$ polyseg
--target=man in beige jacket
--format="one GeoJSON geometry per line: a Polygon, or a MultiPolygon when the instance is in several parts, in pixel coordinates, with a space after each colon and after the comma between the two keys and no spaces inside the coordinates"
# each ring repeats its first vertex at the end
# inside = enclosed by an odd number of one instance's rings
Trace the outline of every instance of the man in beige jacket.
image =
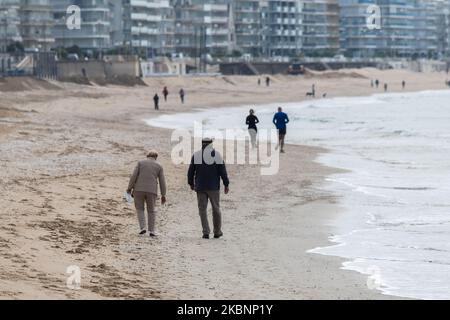
{"type": "Polygon", "coordinates": [[[165,205],[166,199],[166,186],[164,174],[162,166],[156,162],[158,155],[156,151],[150,151],[146,160],[139,161],[130,179],[127,192],[133,195],[139,223],[141,231],[141,235],[146,233],[145,224],[145,202],[147,206],[148,218],[148,230],[151,237],[155,237],[155,207],[158,190],[158,179],[159,181],[161,196],[161,203],[165,205]]]}

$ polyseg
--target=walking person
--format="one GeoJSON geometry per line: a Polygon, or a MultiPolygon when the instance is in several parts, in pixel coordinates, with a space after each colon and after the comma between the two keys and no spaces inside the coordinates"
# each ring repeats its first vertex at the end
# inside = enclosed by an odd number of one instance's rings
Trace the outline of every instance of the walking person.
{"type": "Polygon", "coordinates": [[[261,80],[262,79],[258,78],[258,83],[257,81],[259,87],[260,85],[261,87],[261,80]]]}
{"type": "Polygon", "coordinates": [[[289,123],[289,119],[286,113],[284,113],[281,107],[278,107],[278,112],[274,115],[273,122],[275,125],[278,131],[278,136],[279,142],[278,146],[280,147],[280,152],[282,153],[286,152],[284,150],[284,143],[287,130],[286,124],[289,123]]]}
{"type": "Polygon", "coordinates": [[[257,144],[256,142],[257,132],[257,126],[255,126],[259,123],[259,119],[253,114],[255,113],[253,109],[250,109],[249,114],[246,119],[246,123],[248,126],[248,130],[251,138],[251,142],[252,148],[255,148],[257,144]]]}
{"type": "Polygon", "coordinates": [[[386,93],[388,89],[388,85],[386,82],[384,85],[384,90],[386,93]]]}
{"type": "Polygon", "coordinates": [[[169,94],[168,88],[165,86],[163,89],[163,94],[165,101],[166,102],[167,102],[167,98],[169,94]]]}
{"type": "Polygon", "coordinates": [[[270,77],[266,77],[266,86],[269,87],[270,85],[271,80],[270,77]]]}
{"type": "Polygon", "coordinates": [[[376,88],[378,89],[379,87],[380,82],[379,81],[377,78],[375,81],[376,88]]]}
{"type": "Polygon", "coordinates": [[[402,82],[402,89],[404,90],[406,86],[406,83],[404,79],[402,82]]]}
{"type": "Polygon", "coordinates": [[[219,238],[223,236],[222,227],[222,223],[220,205],[220,180],[222,179],[225,188],[224,193],[229,194],[229,181],[225,164],[222,157],[219,152],[215,151],[212,145],[212,139],[206,138],[202,140],[202,150],[196,151],[192,157],[188,172],[188,183],[192,189],[197,193],[197,198],[198,206],[203,232],[203,238],[208,239],[211,232],[208,220],[207,212],[208,200],[212,207],[213,222],[214,230],[213,228],[214,238],[219,238]]]}
{"type": "Polygon", "coordinates": [[[158,154],[156,151],[150,151],[147,156],[147,159],[138,162],[129,181],[127,192],[134,197],[135,208],[136,208],[141,235],[146,234],[145,211],[145,205],[147,206],[148,220],[148,229],[150,237],[155,237],[155,207],[158,191],[158,181],[161,194],[161,203],[162,205],[166,203],[166,185],[163,167],[157,162],[158,154]]]}
{"type": "Polygon", "coordinates": [[[159,110],[159,99],[160,99],[158,95],[159,94],[155,94],[154,98],[153,96],[155,110],[159,110]]]}
{"type": "Polygon", "coordinates": [[[182,104],[184,104],[185,98],[185,92],[183,88],[181,88],[179,92],[180,99],[182,104]]]}

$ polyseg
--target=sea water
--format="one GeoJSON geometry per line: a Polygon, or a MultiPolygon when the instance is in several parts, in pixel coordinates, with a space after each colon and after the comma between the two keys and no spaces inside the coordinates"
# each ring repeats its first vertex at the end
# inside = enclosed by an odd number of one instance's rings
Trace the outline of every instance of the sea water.
{"type": "MultiPolygon", "coordinates": [[[[342,268],[368,274],[368,287],[380,289],[386,294],[423,299],[450,299],[450,91],[428,91],[415,93],[382,94],[366,97],[323,99],[282,105],[290,120],[286,143],[327,147],[331,152],[321,155],[318,161],[329,166],[347,169],[345,173],[336,174],[328,178],[325,188],[331,190],[337,195],[343,210],[334,223],[336,235],[330,239],[334,245],[310,250],[311,253],[339,256],[347,259],[342,268]]],[[[249,106],[204,110],[184,114],[168,115],[146,121],[150,125],[168,128],[192,128],[194,121],[201,121],[205,129],[245,128],[245,120],[249,108],[253,108],[260,120],[259,128],[273,128],[272,118],[278,104],[260,106],[249,106]]]]}

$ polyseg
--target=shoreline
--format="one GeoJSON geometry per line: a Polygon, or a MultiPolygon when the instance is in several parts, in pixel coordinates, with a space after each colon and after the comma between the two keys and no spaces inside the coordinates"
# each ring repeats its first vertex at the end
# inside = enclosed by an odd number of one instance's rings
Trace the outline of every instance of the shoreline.
{"type": "MultiPolygon", "coordinates": [[[[148,88],[92,88],[65,84],[60,91],[36,91],[2,94],[2,104],[27,112],[0,118],[8,132],[0,135],[1,167],[7,169],[0,172],[1,190],[5,196],[0,201],[4,225],[0,230],[0,297],[12,299],[25,298],[62,299],[157,299],[161,298],[216,299],[220,298],[305,299],[395,299],[367,289],[365,276],[339,269],[344,259],[308,254],[300,246],[310,249],[328,243],[328,236],[333,234],[331,217],[339,210],[332,195],[323,192],[318,185],[327,174],[336,170],[313,162],[323,149],[290,146],[282,168],[291,167],[281,172],[280,181],[261,179],[256,168],[231,166],[232,194],[223,198],[225,235],[224,241],[202,242],[194,196],[186,185],[185,176],[186,166],[174,166],[170,160],[170,130],[151,128],[139,121],[162,113],[168,114],[229,104],[252,105],[266,101],[296,101],[314,80],[332,96],[332,92],[363,94],[371,89],[362,89],[361,79],[309,79],[277,78],[270,89],[255,87],[257,77],[228,77],[228,81],[217,79],[150,79],[148,88]],[[155,241],[136,235],[137,226],[134,209],[120,201],[134,164],[151,148],[159,149],[170,187],[167,207],[161,208],[158,220],[161,236],[155,241]],[[187,87],[187,104],[180,105],[176,96],[171,96],[159,114],[152,110],[151,96],[164,85],[187,87]],[[70,291],[65,286],[67,266],[76,264],[82,269],[82,291],[70,291]]],[[[440,88],[442,75],[438,74],[429,82],[419,81],[421,89],[440,88]]],[[[395,79],[405,77],[393,71],[379,74],[395,79]]],[[[428,79],[426,75],[414,75],[421,79],[428,79]]]]}

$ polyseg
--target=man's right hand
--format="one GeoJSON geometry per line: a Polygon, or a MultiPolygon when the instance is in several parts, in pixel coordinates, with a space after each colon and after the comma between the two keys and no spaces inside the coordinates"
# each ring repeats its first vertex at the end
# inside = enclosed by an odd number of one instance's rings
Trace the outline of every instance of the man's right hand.
{"type": "Polygon", "coordinates": [[[225,191],[224,189],[225,194],[228,194],[229,192],[229,187],[225,187],[225,191]]]}
{"type": "Polygon", "coordinates": [[[193,190],[194,192],[195,188],[194,185],[190,185],[191,190],[193,190]]]}

